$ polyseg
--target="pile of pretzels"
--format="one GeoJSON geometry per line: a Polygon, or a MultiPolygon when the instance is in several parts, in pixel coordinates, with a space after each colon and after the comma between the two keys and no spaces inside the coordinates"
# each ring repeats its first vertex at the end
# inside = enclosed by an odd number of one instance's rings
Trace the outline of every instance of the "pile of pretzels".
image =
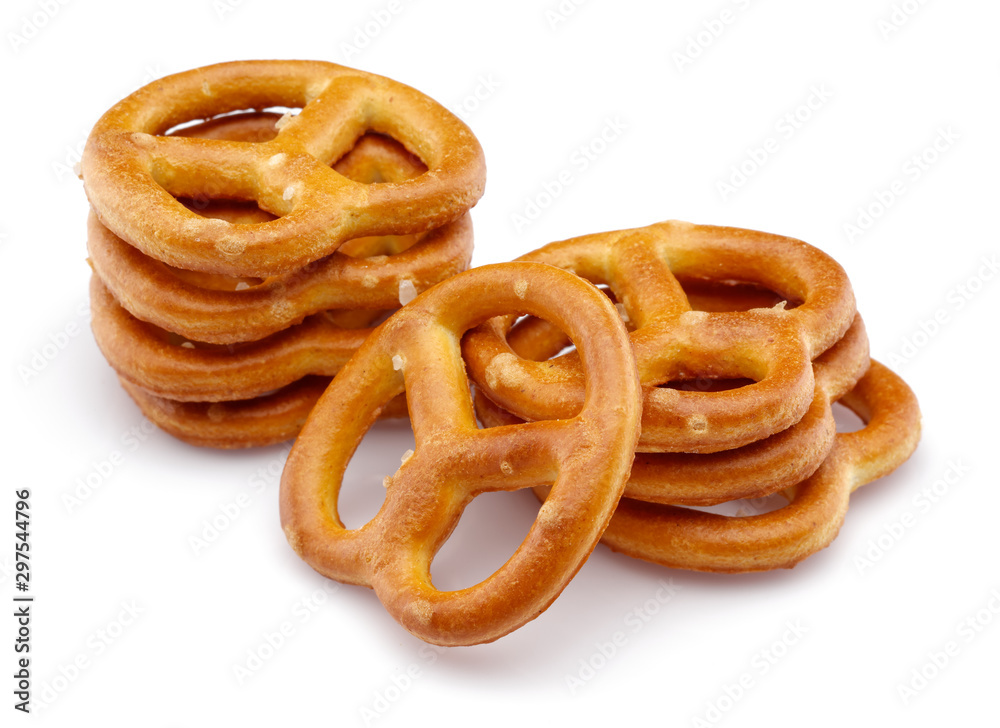
{"type": "Polygon", "coordinates": [[[282,473],[280,519],[290,547],[317,571],[338,581],[372,587],[391,615],[415,636],[438,645],[469,645],[496,640],[541,614],[570,581],[599,541],[624,554],[673,568],[732,573],[790,567],[832,542],[845,516],[851,491],[894,470],[912,454],[920,435],[920,413],[914,394],[900,378],[870,357],[867,336],[845,271],[825,253],[799,240],[747,230],[670,222],[553,242],[510,263],[468,269],[473,248],[469,210],[484,192],[484,153],[470,130],[440,105],[412,88],[379,76],[323,62],[259,61],[218,64],[161,79],[121,101],[98,122],[86,145],[81,173],[92,208],[88,236],[94,337],[128,393],[151,420],[188,443],[229,448],[269,444],[298,436],[282,473]],[[476,586],[440,592],[431,580],[431,563],[472,499],[487,491],[532,489],[542,505],[525,540],[503,566],[476,586]],[[367,525],[347,530],[337,512],[338,493],[349,460],[372,424],[382,416],[409,416],[416,444],[386,481],[385,503],[367,525]],[[774,510],[726,515],[705,508],[766,497],[782,499],[774,510]],[[832,409],[839,401],[866,423],[857,431],[838,432],[832,409]]]}
{"type": "MultiPolygon", "coordinates": [[[[262,446],[294,438],[327,384],[380,320],[425,289],[468,268],[472,253],[472,229],[468,211],[482,195],[486,173],[481,147],[463,123],[419,93],[399,83],[325,63],[237,63],[175,75],[146,86],[105,113],[89,136],[82,162],[83,179],[92,210],[88,225],[93,330],[99,347],[142,412],[163,429],[192,444],[226,448],[262,446]],[[301,107],[300,115],[263,110],[277,107],[301,107]]],[[[406,404],[400,398],[384,414],[404,417],[406,404]]]]}

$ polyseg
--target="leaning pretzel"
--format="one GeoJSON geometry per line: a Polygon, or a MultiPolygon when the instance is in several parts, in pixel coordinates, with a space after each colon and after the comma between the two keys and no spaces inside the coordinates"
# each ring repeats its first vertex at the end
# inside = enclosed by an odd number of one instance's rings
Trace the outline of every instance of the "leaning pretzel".
{"type": "Polygon", "coordinates": [[[428,642],[453,645],[491,642],[539,615],[554,600],[586,559],[610,518],[627,477],[638,434],[640,395],[633,356],[624,327],[611,302],[585,281],[552,267],[527,262],[479,267],[440,284],[400,310],[378,328],[340,372],[314,410],[290,453],[282,479],[280,501],[282,526],[293,549],[320,573],[340,581],[371,586],[388,610],[408,630],[428,642]],[[459,343],[463,332],[488,318],[513,312],[544,316],[567,332],[578,345],[588,390],[582,408],[571,418],[486,430],[477,428],[459,343]],[[487,491],[520,489],[546,482],[555,484],[524,542],[504,565],[480,584],[456,591],[441,592],[431,583],[430,564],[473,497],[487,491]],[[346,530],[337,513],[338,490],[349,459],[382,406],[405,389],[415,437],[415,451],[389,480],[385,504],[371,521],[357,530],[346,530]]]}
{"type": "MultiPolygon", "coordinates": [[[[554,243],[519,259],[551,263],[599,284],[607,284],[627,314],[645,396],[640,452],[713,452],[744,445],[788,428],[803,417],[814,395],[811,361],[841,338],[856,314],[853,293],[843,269],[826,254],[798,240],[746,230],[666,222],[643,228],[591,235],[554,243]],[[676,277],[755,282],[777,292],[798,307],[732,312],[693,311],[676,277]],[[710,377],[750,378],[757,383],[720,393],[680,391],[657,386],[686,376],[687,372],[710,377]]],[[[471,378],[495,402],[522,419],[537,420],[573,415],[583,398],[582,380],[574,353],[540,363],[517,357],[505,338],[514,320],[507,317],[490,322],[467,335],[463,346],[471,378]]]]}
{"type": "MultiPolygon", "coordinates": [[[[624,495],[628,498],[657,503],[704,506],[747,498],[759,498],[790,488],[812,475],[831,451],[835,443],[836,425],[831,404],[853,388],[869,367],[869,346],[863,323],[859,314],[855,322],[842,339],[814,361],[816,391],[806,415],[790,428],[745,446],[713,453],[647,453],[637,454],[624,495]]],[[[522,422],[477,391],[475,401],[477,414],[485,426],[491,427],[522,422]]],[[[530,348],[523,339],[515,349],[518,354],[533,359],[539,350],[546,350],[550,341],[534,339],[530,348]]]]}
{"type": "Polygon", "coordinates": [[[152,257],[177,267],[236,276],[267,276],[294,270],[333,252],[346,241],[363,236],[425,232],[460,218],[481,196],[486,178],[482,149],[466,125],[426,95],[390,79],[328,63],[303,61],[248,61],[214,65],[168,76],[140,89],[110,109],[95,125],[83,153],[82,168],[86,192],[102,223],[120,237],[152,257]],[[397,184],[367,185],[352,181],[330,168],[368,130],[385,134],[401,142],[427,165],[427,173],[397,184]],[[280,106],[303,108],[286,123],[273,140],[258,143],[162,135],[178,124],[239,110],[280,106]],[[203,217],[183,206],[176,198],[206,195],[213,198],[252,200],[279,219],[240,225],[203,217]]]}
{"type": "Polygon", "coordinates": [[[864,429],[848,433],[837,433],[835,447],[814,475],[794,488],[791,504],[766,514],[733,517],[623,498],[602,540],[615,551],[670,567],[716,572],[747,572],[789,567],[826,546],[834,539],[847,512],[849,496],[855,489],[888,474],[905,461],[915,449],[920,435],[920,411],[914,394],[899,377],[874,360],[869,371],[840,401],[868,423],[864,429]]]}

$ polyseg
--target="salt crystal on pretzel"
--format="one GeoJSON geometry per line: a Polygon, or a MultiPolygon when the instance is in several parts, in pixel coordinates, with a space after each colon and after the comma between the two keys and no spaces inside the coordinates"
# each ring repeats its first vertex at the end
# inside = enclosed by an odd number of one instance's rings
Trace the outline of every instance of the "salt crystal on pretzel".
{"type": "Polygon", "coordinates": [[[417,292],[413,281],[408,279],[400,280],[398,294],[398,299],[401,306],[405,306],[414,300],[417,296],[417,292]]]}

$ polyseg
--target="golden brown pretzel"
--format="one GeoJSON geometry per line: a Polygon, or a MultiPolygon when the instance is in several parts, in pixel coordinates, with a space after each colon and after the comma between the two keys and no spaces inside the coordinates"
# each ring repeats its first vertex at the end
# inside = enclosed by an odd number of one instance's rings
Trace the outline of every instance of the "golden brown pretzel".
{"type": "MultiPolygon", "coordinates": [[[[841,338],[855,316],[853,289],[840,265],[819,250],[795,239],[746,230],[695,225],[673,221],[636,229],[589,235],[551,244],[519,258],[553,264],[611,288],[634,327],[630,334],[644,387],[644,411],[640,452],[712,452],[744,445],[780,431],[803,418],[814,393],[811,361],[841,338]],[[676,277],[756,282],[779,293],[797,307],[730,312],[693,311],[676,277]],[[755,384],[721,392],[692,392],[658,387],[688,375],[753,379],[755,384]]],[[[530,362],[515,355],[504,337],[514,321],[509,316],[479,327],[465,337],[464,350],[471,378],[495,402],[525,420],[570,416],[578,407],[584,392],[573,352],[545,362],[530,362]]]]}
{"type": "Polygon", "coordinates": [[[408,279],[419,292],[467,268],[472,254],[472,225],[468,216],[422,236],[417,244],[395,255],[358,259],[339,252],[291,274],[282,274],[237,291],[205,287],[205,282],[186,279],[118,239],[92,215],[88,221],[88,248],[94,269],[119,301],[135,316],[196,341],[224,344],[260,339],[302,321],[308,315],[329,309],[391,309],[399,306],[400,282],[408,279]]]}
{"type": "MultiPolygon", "coordinates": [[[[861,317],[857,315],[854,323],[843,338],[814,361],[816,391],[806,415],[788,429],[742,447],[706,454],[680,453],[637,453],[624,497],[657,503],[704,506],[740,499],[763,497],[793,486],[812,475],[828,455],[834,444],[837,429],[830,403],[850,391],[870,366],[868,341],[861,317]]],[[[485,426],[490,427],[523,422],[489,400],[481,391],[477,390],[475,401],[477,414],[485,426]]],[[[533,359],[538,350],[549,350],[548,342],[536,339],[532,342],[536,348],[524,348],[527,342],[521,340],[513,347],[518,354],[533,359]]]]}
{"type": "Polygon", "coordinates": [[[189,341],[137,319],[120,306],[96,275],[91,278],[90,292],[92,317],[91,324],[95,339],[105,357],[121,378],[155,395],[177,401],[212,402],[250,399],[280,388],[309,375],[333,377],[373,330],[365,326],[382,316],[382,312],[367,310],[367,321],[357,328],[339,326],[325,313],[315,314],[299,324],[261,340],[230,346],[210,345],[189,341]]]}
{"type": "Polygon", "coordinates": [[[293,549],[318,572],[340,581],[371,586],[390,613],[409,631],[428,642],[453,645],[491,642],[539,615],[559,594],[590,553],[612,513],[625,482],[638,436],[640,394],[633,356],[624,327],[612,304],[585,281],[548,265],[511,263],[471,269],[427,291],[383,323],[343,368],[315,408],[290,453],[282,478],[280,501],[282,526],[293,549]],[[579,348],[587,380],[587,397],[574,418],[486,430],[477,429],[460,348],[461,333],[487,318],[512,312],[544,316],[568,332],[579,348]],[[433,587],[429,570],[434,555],[453,530],[466,505],[480,492],[521,489],[546,482],[554,484],[550,496],[521,546],[501,568],[478,585],[445,593],[433,587]],[[388,481],[386,500],[375,518],[359,529],[347,530],[339,519],[337,505],[340,483],[349,459],[382,406],[405,389],[415,437],[415,452],[388,481]]]}
{"type": "Polygon", "coordinates": [[[859,487],[890,473],[911,455],[920,437],[920,411],[914,394],[900,377],[874,360],[868,372],[840,401],[868,423],[865,429],[837,434],[833,450],[814,475],[795,487],[790,505],[765,514],[733,517],[623,498],[602,540],[608,546],[627,555],[671,567],[705,571],[734,573],[790,567],[831,543],[846,515],[850,493],[859,487]]]}
{"type": "MultiPolygon", "coordinates": [[[[92,213],[88,222],[88,247],[92,266],[117,299],[138,318],[197,342],[228,344],[260,339],[302,321],[305,316],[333,308],[397,308],[400,282],[408,279],[418,291],[467,268],[472,256],[472,227],[468,215],[435,231],[416,236],[386,236],[354,239],[344,244],[339,251],[299,270],[266,279],[243,279],[176,269],[149,257],[114,235],[92,213]]],[[[400,182],[422,172],[423,165],[394,140],[369,133],[333,166],[337,171],[352,180],[368,183],[400,182]]],[[[273,128],[278,115],[262,113],[231,116],[189,127],[175,133],[191,137],[238,140],[268,139],[278,132],[273,128]]],[[[236,222],[262,222],[273,218],[254,204],[205,199],[184,201],[201,214],[236,222]]]]}
{"type": "MultiPolygon", "coordinates": [[[[330,379],[322,377],[306,377],[274,393],[247,400],[228,402],[177,402],[154,395],[120,377],[120,383],[146,417],[160,428],[177,438],[192,445],[224,449],[260,447],[281,443],[294,438],[300,431],[314,405],[330,383],[330,379]]],[[[406,417],[406,406],[404,397],[396,397],[381,411],[380,418],[406,417]]]]}
{"type": "Polygon", "coordinates": [[[81,162],[87,197],[107,228],[148,255],[176,267],[235,276],[267,276],[294,270],[333,252],[347,240],[372,235],[416,233],[438,228],[463,216],[481,196],[486,179],[482,149],[468,127],[440,105],[414,89],[390,79],[328,63],[305,61],[247,61],[219,64],[168,76],[144,87],[117,104],[100,119],[89,136],[81,162]],[[399,183],[367,185],[352,181],[330,168],[368,131],[385,134],[399,141],[427,165],[427,173],[399,183]],[[162,136],[178,124],[240,110],[280,106],[303,108],[268,142],[254,142],[162,136]],[[197,198],[207,193],[209,197],[253,201],[279,219],[239,225],[200,216],[178,203],[177,197],[197,198]]]}

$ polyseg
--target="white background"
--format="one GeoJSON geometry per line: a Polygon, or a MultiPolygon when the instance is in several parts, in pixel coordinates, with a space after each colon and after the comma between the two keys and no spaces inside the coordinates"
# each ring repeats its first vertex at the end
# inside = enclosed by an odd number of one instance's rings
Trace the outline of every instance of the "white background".
{"type": "MultiPolygon", "coordinates": [[[[406,0],[352,3],[178,0],[168,5],[105,0],[7,0],[2,11],[3,174],[0,178],[0,255],[4,273],[4,493],[0,548],[4,603],[13,595],[13,490],[32,488],[33,664],[35,696],[53,699],[37,717],[43,725],[122,725],[127,718],[153,726],[233,724],[365,725],[381,725],[546,723],[692,725],[962,724],[964,718],[995,726],[1000,632],[997,520],[997,276],[981,263],[997,253],[999,6],[986,0],[906,1],[905,23],[891,26],[892,0],[809,3],[787,0],[646,3],[591,0],[556,19],[559,3],[406,0]],[[195,449],[158,432],[127,435],[143,421],[101,357],[86,326],[85,193],[69,169],[98,115],[121,97],[157,76],[224,60],[274,57],[331,60],[394,77],[463,112],[485,149],[490,174],[485,196],[475,210],[476,264],[507,260],[557,238],[674,218],[760,229],[801,238],[834,255],[851,276],[877,359],[893,363],[920,396],[924,437],[915,456],[893,475],[857,492],[837,541],[793,570],[752,576],[698,575],[661,569],[599,549],[556,603],[538,619],[493,645],[430,652],[389,618],[369,590],[327,583],[294,556],[277,525],[277,479],[286,448],[226,453],[195,449]],[[863,234],[850,236],[844,228],[897,179],[905,190],[863,234]],[[566,169],[574,181],[520,231],[512,218],[566,169]],[[736,191],[724,196],[717,186],[770,137],[778,147],[736,191]],[[898,690],[951,640],[957,654],[906,703],[898,690]],[[239,516],[196,555],[190,539],[243,494],[239,516]],[[597,139],[610,119],[625,129],[584,171],[573,154],[597,139]],[[119,461],[89,497],[67,506],[66,495],[116,453],[119,461]],[[917,178],[910,160],[933,144],[942,129],[955,138],[917,178]],[[816,87],[827,97],[792,134],[781,119],[809,100],[816,87]],[[913,523],[898,537],[885,536],[870,568],[858,565],[879,538],[909,513],[913,523]],[[771,665],[764,653],[785,638],[788,622],[807,630],[771,665]],[[241,683],[235,674],[250,650],[268,657],[241,683]],[[604,661],[597,646],[626,631],[628,641],[604,661]],[[581,660],[600,666],[574,693],[566,677],[581,675],[581,660]],[[925,509],[920,493],[961,470],[925,509]],[[64,345],[33,370],[32,357],[53,340],[64,345]],[[264,640],[287,622],[291,633],[275,651],[264,640]],[[726,10],[720,34],[689,43],[726,10]],[[941,310],[946,321],[928,336],[920,326],[941,310]],[[661,580],[671,580],[677,594],[660,604],[661,580]],[[141,613],[122,628],[122,603],[141,613]],[[390,20],[367,35],[373,13],[390,20]],[[753,685],[730,700],[740,679],[753,685]],[[636,631],[635,609],[649,617],[636,631]]],[[[477,501],[434,572],[446,587],[469,583],[499,565],[527,530],[538,504],[522,492],[477,501]]],[[[390,425],[365,441],[363,461],[345,497],[359,519],[377,507],[378,484],[407,446],[408,429],[390,425]]],[[[11,725],[14,618],[2,618],[2,723],[11,725]]]]}

